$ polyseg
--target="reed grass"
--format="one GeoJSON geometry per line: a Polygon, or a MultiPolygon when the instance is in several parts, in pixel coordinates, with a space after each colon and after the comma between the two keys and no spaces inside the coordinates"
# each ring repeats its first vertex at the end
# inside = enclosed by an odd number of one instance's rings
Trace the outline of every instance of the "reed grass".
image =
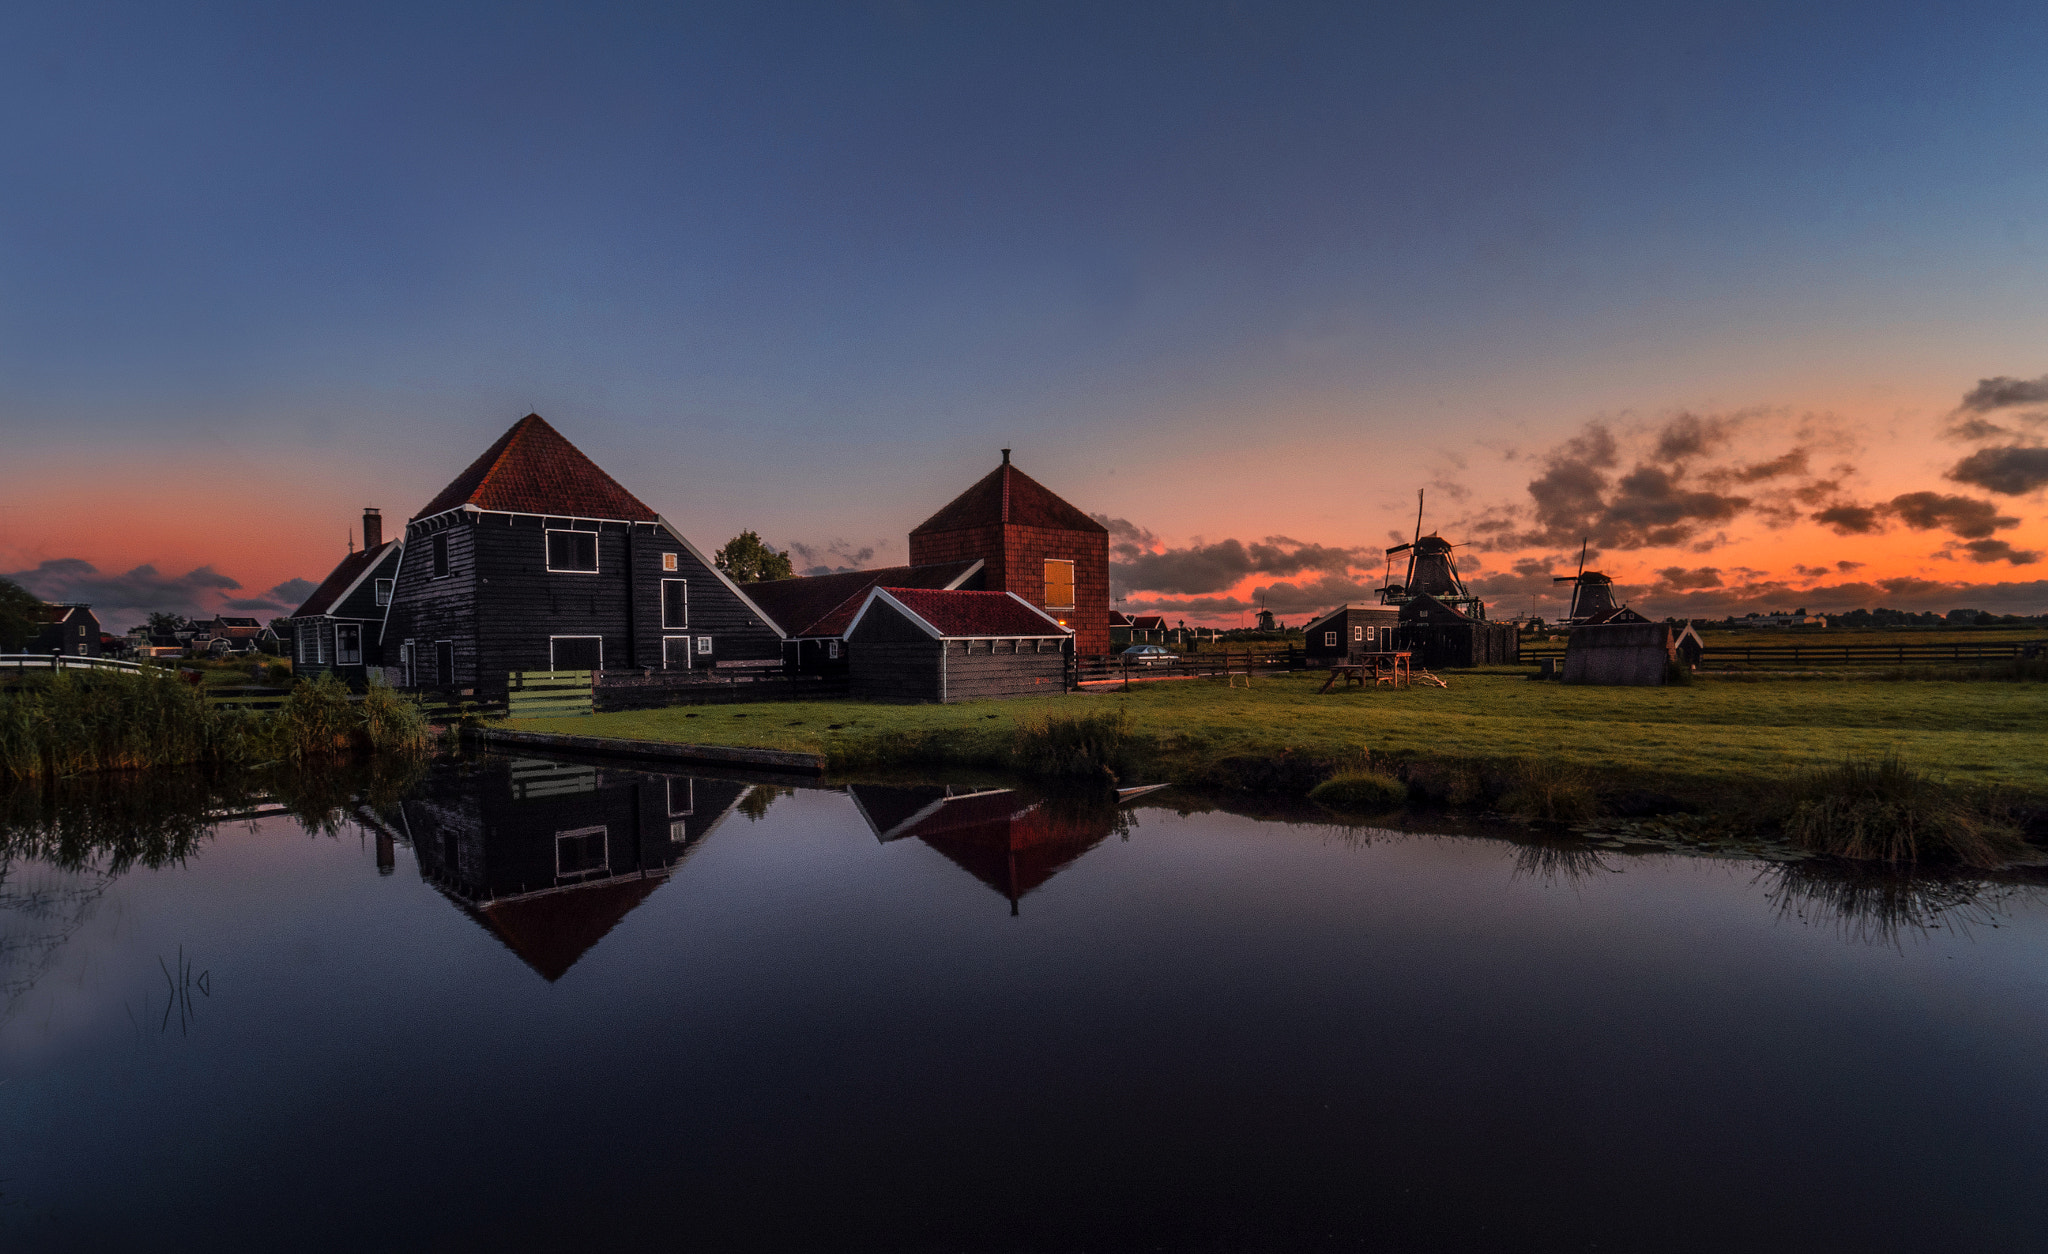
{"type": "Polygon", "coordinates": [[[385,688],[373,688],[362,702],[352,703],[344,686],[331,676],[295,685],[278,712],[262,713],[210,707],[195,686],[151,674],[61,671],[13,685],[0,694],[0,784],[59,779],[92,772],[190,766],[212,771],[283,761],[300,762],[360,754],[425,755],[430,745],[426,722],[416,702],[385,688]]]}
{"type": "Polygon", "coordinates": [[[1785,792],[1786,811],[1782,824],[1786,837],[1800,848],[1846,858],[1895,864],[1946,863],[1974,867],[1998,867],[2027,851],[2023,837],[1977,797],[1905,762],[1898,754],[1891,753],[1872,759],[1846,759],[1833,766],[1803,771],[1793,777],[1785,792]]]}
{"type": "Polygon", "coordinates": [[[1345,813],[1370,814],[1381,813],[1405,806],[1410,793],[1407,784],[1389,773],[1368,766],[1338,772],[1309,791],[1310,800],[1332,810],[1345,813]]]}
{"type": "Polygon", "coordinates": [[[1012,766],[1022,775],[1049,779],[1117,781],[1122,771],[1131,740],[1131,723],[1123,705],[1111,711],[1096,711],[1075,715],[1048,713],[1024,721],[1017,727],[1011,749],[1012,766]]]}
{"type": "Polygon", "coordinates": [[[1556,822],[1570,822],[1592,817],[1599,812],[1599,797],[1594,781],[1588,772],[1572,764],[1547,757],[1528,756],[1515,759],[1509,765],[1498,805],[1502,812],[1520,817],[1556,822]]]}

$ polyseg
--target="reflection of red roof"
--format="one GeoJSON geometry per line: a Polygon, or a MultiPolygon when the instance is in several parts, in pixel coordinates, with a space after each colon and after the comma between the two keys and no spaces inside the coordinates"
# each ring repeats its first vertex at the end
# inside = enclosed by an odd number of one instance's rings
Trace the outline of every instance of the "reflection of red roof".
{"type": "Polygon", "coordinates": [[[878,585],[924,588],[946,588],[958,582],[982,563],[976,560],[844,572],[755,583],[744,586],[749,598],[794,637],[840,636],[851,622],[869,589],[878,585]]]}
{"type": "Polygon", "coordinates": [[[341,597],[369,566],[375,563],[397,540],[387,541],[375,548],[363,550],[347,555],[294,613],[290,617],[322,615],[330,611],[335,601],[341,597]]]}
{"type": "MultiPolygon", "coordinates": [[[[1057,621],[1011,593],[997,592],[883,587],[878,589],[947,639],[1001,637],[1046,638],[1070,634],[1057,621]]],[[[863,605],[862,613],[871,612],[873,600],[863,605]]]]}
{"type": "Polygon", "coordinates": [[[1107,528],[1009,464],[1007,460],[912,531],[912,535],[1009,524],[1107,534],[1107,528]]]}
{"type": "Polygon", "coordinates": [[[633,909],[667,880],[665,876],[622,876],[578,887],[491,902],[476,907],[475,914],[500,941],[549,982],[556,981],[633,909]]]}
{"type": "Polygon", "coordinates": [[[1110,825],[1076,817],[1055,818],[1042,803],[1020,807],[1015,793],[1003,792],[951,801],[908,831],[957,865],[1014,903],[1101,842],[1109,833],[1110,825]]]}
{"type": "Polygon", "coordinates": [[[434,498],[415,518],[429,517],[469,503],[485,510],[553,516],[653,522],[658,515],[626,490],[537,414],[530,414],[518,422],[434,498]]]}

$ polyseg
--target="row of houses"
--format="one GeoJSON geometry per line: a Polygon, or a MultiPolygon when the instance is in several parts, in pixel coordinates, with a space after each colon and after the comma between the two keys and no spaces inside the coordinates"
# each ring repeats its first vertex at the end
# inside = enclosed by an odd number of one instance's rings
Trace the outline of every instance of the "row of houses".
{"type": "Polygon", "coordinates": [[[347,556],[292,615],[294,662],[302,674],[333,672],[360,684],[374,673],[397,686],[502,695],[513,672],[612,669],[845,674],[855,694],[909,700],[950,700],[1038,691],[1059,681],[1071,653],[1108,650],[1108,530],[1012,465],[1006,449],[998,466],[911,531],[907,566],[739,585],[668,520],[598,466],[542,418],[532,413],[517,422],[387,540],[378,508],[364,511],[362,549],[347,556]]]}

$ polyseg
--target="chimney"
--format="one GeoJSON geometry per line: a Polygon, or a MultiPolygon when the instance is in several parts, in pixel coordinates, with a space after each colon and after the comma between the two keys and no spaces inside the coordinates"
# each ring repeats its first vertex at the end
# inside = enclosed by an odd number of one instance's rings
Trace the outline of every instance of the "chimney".
{"type": "Polygon", "coordinates": [[[1001,450],[1002,458],[1002,464],[1008,465],[1010,462],[1011,449],[1005,448],[1001,450]]]}
{"type": "Polygon", "coordinates": [[[363,512],[362,529],[363,543],[365,551],[375,550],[382,542],[380,510],[376,507],[366,507],[363,512]]]}

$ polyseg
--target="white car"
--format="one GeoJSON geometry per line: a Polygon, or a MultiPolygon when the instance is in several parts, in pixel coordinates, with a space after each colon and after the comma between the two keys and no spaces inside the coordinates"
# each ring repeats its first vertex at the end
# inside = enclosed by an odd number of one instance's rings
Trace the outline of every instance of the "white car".
{"type": "Polygon", "coordinates": [[[1178,656],[1161,645],[1153,644],[1137,644],[1127,648],[1120,654],[1126,664],[1148,666],[1152,665],[1169,664],[1178,660],[1178,656]]]}

